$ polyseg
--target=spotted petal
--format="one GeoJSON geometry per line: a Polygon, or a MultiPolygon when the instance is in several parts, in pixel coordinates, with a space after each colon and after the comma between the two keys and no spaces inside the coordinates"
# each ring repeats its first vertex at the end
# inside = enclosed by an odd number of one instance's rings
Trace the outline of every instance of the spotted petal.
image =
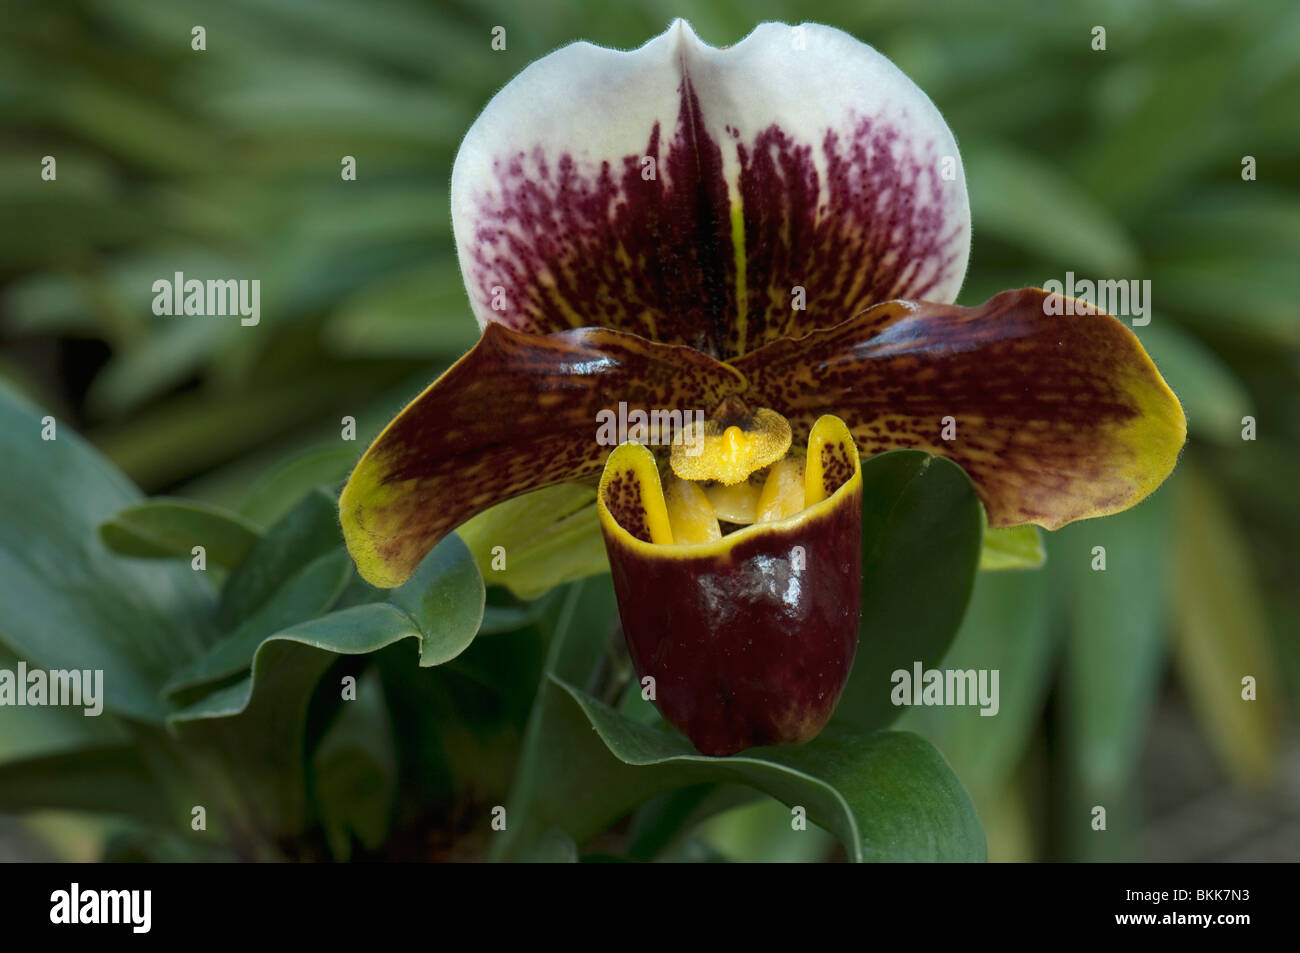
{"type": "MultiPolygon", "coordinates": [[[[725,396],[745,390],[744,378],[734,369],[692,349],[655,343],[620,331],[592,328],[540,336],[517,332],[496,324],[489,326],[476,346],[400,413],[370,447],[353,472],[340,498],[340,516],[346,542],[364,579],[386,589],[405,582],[426,553],[449,531],[489,506],[530,490],[595,475],[618,438],[601,441],[602,410],[630,421],[637,410],[709,413],[725,396]]],[[[674,436],[671,426],[658,436],[665,443],[674,436]]]]}
{"type": "Polygon", "coordinates": [[[914,447],[949,458],[962,466],[976,483],[993,527],[1030,523],[1053,529],[1078,519],[1105,515],[1128,508],[1152,492],[1172,470],[1187,435],[1183,410],[1133,333],[1118,320],[1074,300],[1072,317],[1064,306],[1068,300],[1033,288],[1001,293],[977,308],[930,303],[886,302],[834,328],[766,346],[736,361],[766,405],[789,417],[797,441],[823,412],[845,419],[862,454],[914,447]]]}
{"type": "Polygon", "coordinates": [[[458,154],[452,178],[453,220],[463,274],[478,321],[542,333],[582,326],[611,326],[664,342],[687,344],[724,360],[781,337],[832,326],[877,303],[897,297],[953,301],[964,276],[969,247],[969,209],[961,163],[952,134],[927,96],[880,53],[840,31],[820,25],[762,24],[740,43],[722,50],[706,45],[679,19],[663,34],[632,53],[575,43],[533,63],[497,94],[470,130],[458,154]]]}

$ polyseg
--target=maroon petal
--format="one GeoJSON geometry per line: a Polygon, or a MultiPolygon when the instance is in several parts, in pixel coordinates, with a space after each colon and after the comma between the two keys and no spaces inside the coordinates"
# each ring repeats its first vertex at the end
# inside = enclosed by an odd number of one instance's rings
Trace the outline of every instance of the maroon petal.
{"type": "Polygon", "coordinates": [[[594,477],[617,440],[602,441],[601,411],[628,418],[638,411],[676,410],[708,413],[729,394],[745,390],[745,380],[733,369],[689,348],[659,344],[610,329],[582,329],[538,337],[491,324],[474,348],[402,411],[369,448],[353,472],[340,498],[340,516],[346,542],[362,576],[376,586],[393,587],[406,580],[426,553],[449,531],[490,505],[551,484],[594,477]]]}
{"type": "Polygon", "coordinates": [[[919,449],[955,460],[972,477],[995,527],[1031,522],[1053,530],[1071,521],[1125,510],[1153,492],[1173,468],[1186,438],[1184,412],[1134,334],[1115,318],[1073,301],[1075,315],[1062,315],[1044,290],[1030,288],[999,294],[978,308],[899,300],[882,304],[832,329],[770,344],[733,362],[751,381],[756,399],[790,419],[797,442],[821,413],[833,413],[846,420],[863,455],[899,448],[919,449]]]}

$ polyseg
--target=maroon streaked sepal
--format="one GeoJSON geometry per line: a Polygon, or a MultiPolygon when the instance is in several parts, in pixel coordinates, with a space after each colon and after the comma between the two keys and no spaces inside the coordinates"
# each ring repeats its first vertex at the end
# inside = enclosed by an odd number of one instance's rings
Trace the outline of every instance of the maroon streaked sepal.
{"type": "Polygon", "coordinates": [[[751,525],[712,542],[678,544],[671,541],[656,461],[646,448],[627,443],[612,454],[601,480],[598,505],[627,645],[643,690],[653,686],[653,704],[703,754],[723,757],[753,746],[807,742],[828,722],[850,673],[857,644],[860,602],[861,475],[857,453],[843,424],[828,417],[827,438],[818,443],[819,462],[812,479],[832,488],[829,495],[786,520],[751,525]]]}
{"type": "Polygon", "coordinates": [[[342,492],[339,512],[345,539],[362,577],[375,586],[391,588],[404,582],[441,537],[478,512],[521,493],[562,482],[594,478],[616,440],[601,443],[601,411],[623,419],[641,411],[675,410],[708,413],[728,395],[745,391],[745,379],[733,368],[685,347],[655,343],[620,331],[590,328],[539,336],[490,324],[477,345],[401,412],[366,451],[342,492]]]}
{"type": "Polygon", "coordinates": [[[790,419],[797,442],[821,413],[833,413],[846,420],[863,455],[901,448],[919,449],[955,460],[974,481],[994,528],[1031,522],[1053,530],[1075,520],[1111,514],[1130,507],[1154,491],[1173,469],[1187,435],[1183,410],[1132,331],[1114,317],[1074,301],[1072,316],[1044,306],[1048,292],[1029,288],[1000,293],[978,308],[902,300],[883,303],[837,326],[796,339],[773,342],[732,362],[754,386],[751,396],[790,419]]]}

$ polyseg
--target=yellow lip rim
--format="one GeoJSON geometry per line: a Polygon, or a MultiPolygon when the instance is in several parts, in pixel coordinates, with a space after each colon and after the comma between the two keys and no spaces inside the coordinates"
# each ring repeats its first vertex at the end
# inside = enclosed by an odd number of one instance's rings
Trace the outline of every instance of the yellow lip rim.
{"type": "Polygon", "coordinates": [[[698,543],[647,542],[634,536],[619,523],[605,504],[605,491],[609,480],[619,473],[632,472],[640,479],[643,498],[649,493],[649,499],[643,505],[652,539],[657,535],[657,512],[662,513],[661,533],[669,526],[658,464],[652,452],[645,446],[630,442],[622,444],[611,453],[603,470],[597,493],[597,506],[600,522],[606,537],[639,554],[653,558],[689,558],[727,555],[738,543],[765,535],[786,535],[803,525],[824,517],[851,497],[860,493],[862,483],[860,458],[848,428],[837,416],[827,414],[818,419],[811,431],[809,445],[814,446],[813,434],[817,435],[816,445],[837,440],[847,445],[854,472],[831,495],[782,520],[751,524],[724,536],[720,540],[698,543]]]}

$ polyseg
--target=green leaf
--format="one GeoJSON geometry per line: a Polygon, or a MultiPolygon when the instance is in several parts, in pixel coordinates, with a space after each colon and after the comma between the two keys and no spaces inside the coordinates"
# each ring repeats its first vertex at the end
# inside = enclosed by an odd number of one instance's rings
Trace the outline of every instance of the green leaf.
{"type": "Polygon", "coordinates": [[[1284,674],[1272,650],[1250,546],[1221,494],[1199,469],[1185,464],[1176,504],[1178,516],[1168,599],[1175,624],[1174,654],[1178,675],[1206,736],[1224,767],[1241,783],[1259,788],[1274,782],[1280,761],[1279,739],[1286,689],[1284,674]],[[1246,700],[1243,678],[1254,678],[1254,699],[1246,700]]]}
{"type": "Polygon", "coordinates": [[[342,482],[356,462],[360,451],[347,444],[329,444],[304,451],[283,462],[254,481],[248,490],[239,508],[241,513],[250,521],[259,526],[270,526],[281,518],[308,493],[318,486],[332,486],[342,482]]]}
{"type": "Polygon", "coordinates": [[[337,517],[337,503],[334,495],[321,487],[310,492],[261,537],[245,559],[231,575],[222,592],[220,618],[223,625],[232,626],[247,618],[263,605],[287,580],[309,562],[342,545],[342,536],[337,517]]]}
{"type": "MultiPolygon", "coordinates": [[[[556,615],[550,625],[552,632],[534,705],[528,721],[508,800],[508,816],[516,819],[493,843],[491,857],[498,860],[522,860],[556,825],[548,817],[565,818],[573,778],[590,778],[610,766],[611,758],[572,703],[547,676],[551,673],[578,683],[586,682],[602,651],[618,614],[610,576],[602,575],[570,584],[554,609],[556,615]],[[565,765],[564,772],[555,771],[555,765],[565,765]]],[[[578,791],[578,805],[586,805],[589,799],[614,798],[636,803],[638,783],[618,770],[596,787],[578,791]]],[[[579,832],[570,828],[567,833],[576,837],[579,832]]]]}
{"type": "Polygon", "coordinates": [[[986,528],[979,563],[979,571],[994,571],[1014,569],[1036,569],[1041,567],[1046,560],[1041,531],[1035,525],[1026,525],[998,528],[986,528]]]}
{"type": "Polygon", "coordinates": [[[984,839],[973,804],[939,753],[917,735],[901,732],[860,733],[832,724],[811,742],[796,747],[756,749],[724,759],[699,755],[684,738],[637,723],[557,678],[555,682],[575,700],[612,754],[625,765],[660,769],[659,783],[698,783],[705,780],[750,784],[790,806],[804,806],[810,820],[838,835],[852,861],[984,860],[984,839]]]}
{"type": "Polygon", "coordinates": [[[1065,841],[1073,857],[1094,860],[1134,859],[1131,850],[1139,819],[1133,786],[1146,724],[1155,705],[1165,652],[1164,578],[1170,525],[1169,484],[1136,507],[1105,519],[1081,521],[1052,534],[1050,566],[1061,591],[1069,594],[1070,627],[1066,643],[1063,693],[1067,781],[1065,841]],[[1090,825],[1093,806],[1106,806],[1108,831],[1119,836],[1098,837],[1090,825]],[[1099,546],[1104,549],[1105,569],[1101,567],[1099,546]]]}
{"type": "Polygon", "coordinates": [[[237,515],[208,504],[176,499],[154,498],[145,502],[125,508],[100,525],[99,531],[104,544],[118,554],[139,557],[191,558],[193,546],[203,546],[208,559],[217,565],[233,568],[239,565],[259,539],[259,530],[237,515]]]}
{"type": "Polygon", "coordinates": [[[917,451],[893,451],[872,457],[863,463],[862,587],[860,639],[852,673],[834,717],[865,731],[888,725],[902,713],[890,700],[893,671],[910,670],[917,660],[927,669],[941,662],[961,623],[979,563],[984,529],[984,512],[968,476],[953,462],[917,451]]]}
{"type": "Polygon", "coordinates": [[[263,829],[286,835],[301,831],[305,818],[304,733],[310,699],[318,681],[338,655],[370,654],[409,637],[418,643],[420,666],[440,665],[456,657],[469,645],[479,628],[485,596],[483,582],[464,545],[453,535],[444,539],[422,562],[408,583],[388,593],[388,601],[355,606],[276,632],[263,640],[254,654],[250,676],[217,690],[167,719],[186,741],[228,753],[230,768],[254,808],[263,829]]]}
{"type": "Polygon", "coordinates": [[[608,559],[596,512],[594,488],[570,484],[560,484],[529,493],[497,505],[466,522],[457,531],[473,553],[483,575],[490,584],[504,586],[520,599],[534,599],[558,585],[608,571],[608,559]]]}
{"type": "Polygon", "coordinates": [[[178,671],[165,689],[169,695],[234,675],[248,668],[258,648],[266,638],[291,626],[308,622],[330,609],[353,577],[353,564],[346,550],[339,548],[318,557],[292,576],[261,606],[228,635],[216,643],[201,657],[178,671]]]}
{"type": "Polygon", "coordinates": [[[1057,642],[1050,624],[1053,616],[1048,573],[980,574],[962,627],[943,662],[945,669],[997,672],[997,708],[986,716],[979,705],[907,708],[897,727],[917,732],[933,743],[943,754],[981,807],[1004,788],[1026,749],[1051,685],[1050,668],[1057,642]]]}
{"type": "MultiPolygon", "coordinates": [[[[88,716],[83,707],[2,705],[0,709],[0,764],[71,749],[121,745],[127,740],[126,734],[111,715],[88,716]]],[[[0,670],[16,671],[20,659],[0,644],[0,670]]]]}
{"type": "Polygon", "coordinates": [[[149,722],[160,722],[166,711],[159,692],[173,670],[200,655],[215,638],[213,595],[202,574],[185,565],[135,561],[115,556],[104,547],[97,527],[141,498],[128,481],[63,422],[56,422],[56,440],[42,440],[42,412],[0,384],[0,571],[0,640],[31,665],[51,669],[102,669],[106,708],[149,722]]]}
{"type": "Polygon", "coordinates": [[[407,637],[418,640],[421,667],[443,664],[461,653],[477,633],[483,612],[485,592],[482,580],[466,549],[454,534],[439,542],[404,585],[388,592],[387,601],[354,606],[277,631],[261,640],[254,655],[250,678],[221,690],[171,716],[172,723],[211,717],[226,717],[240,714],[253,696],[258,674],[274,667],[262,662],[262,657],[275,642],[288,642],[339,654],[368,654],[407,637]]]}

